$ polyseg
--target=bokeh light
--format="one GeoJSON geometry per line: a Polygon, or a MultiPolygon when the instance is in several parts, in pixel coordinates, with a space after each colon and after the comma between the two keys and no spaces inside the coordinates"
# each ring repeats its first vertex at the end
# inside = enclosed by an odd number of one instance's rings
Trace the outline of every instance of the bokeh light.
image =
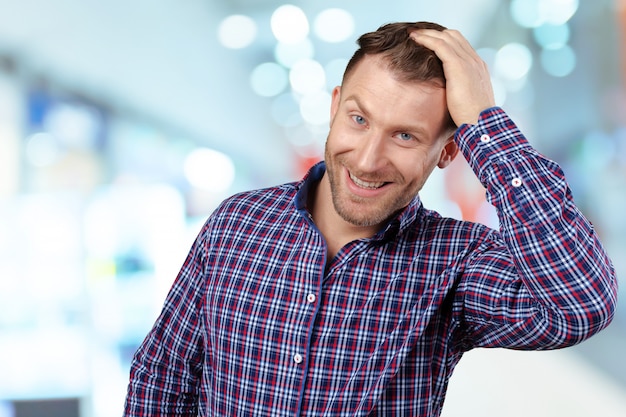
{"type": "Polygon", "coordinates": [[[314,93],[324,89],[326,82],[326,77],[324,69],[320,63],[314,60],[300,60],[292,68],[289,74],[289,78],[292,88],[295,92],[303,94],[314,93]]]}
{"type": "Polygon", "coordinates": [[[569,21],[579,8],[578,0],[512,0],[510,4],[510,12],[512,17],[516,23],[523,27],[530,28],[536,28],[543,24],[561,25],[569,21]]]}
{"type": "Polygon", "coordinates": [[[543,69],[549,74],[556,77],[564,77],[572,73],[576,66],[576,55],[573,49],[570,46],[566,45],[557,49],[543,49],[541,53],[541,64],[543,69]]]}
{"type": "Polygon", "coordinates": [[[303,40],[309,33],[309,22],[303,10],[296,6],[292,5],[284,5],[277,8],[273,13],[270,21],[272,32],[277,40],[280,42],[290,44],[297,43],[303,40]]]}
{"type": "Polygon", "coordinates": [[[312,59],[314,55],[314,48],[313,44],[309,38],[303,38],[300,42],[294,43],[286,43],[278,42],[275,48],[274,52],[275,60],[286,68],[290,68],[298,61],[306,59],[312,59]]]}
{"type": "Polygon", "coordinates": [[[541,0],[539,3],[540,14],[544,22],[553,25],[562,25],[571,19],[578,9],[578,0],[541,0]]]}
{"type": "Polygon", "coordinates": [[[222,20],[218,28],[218,39],[223,46],[233,49],[240,49],[248,46],[255,40],[257,33],[257,26],[254,20],[247,16],[243,15],[231,15],[222,20]]]}
{"type": "Polygon", "coordinates": [[[258,65],[252,72],[250,78],[250,82],[253,90],[260,96],[269,97],[275,96],[284,91],[288,84],[288,78],[287,71],[281,66],[273,62],[268,62],[258,65]]]}
{"type": "Polygon", "coordinates": [[[338,8],[330,8],[319,13],[314,21],[314,32],[319,38],[327,42],[334,43],[345,41],[354,34],[355,25],[353,16],[345,10],[338,8]]]}
{"type": "Polygon", "coordinates": [[[234,181],[235,177],[235,167],[231,158],[225,154],[209,148],[197,148],[188,155],[184,162],[184,172],[186,177],[190,184],[197,188],[208,191],[221,192],[228,190],[234,181]]]}
{"type": "Polygon", "coordinates": [[[557,25],[547,23],[533,29],[533,35],[535,40],[542,48],[555,49],[562,47],[568,43],[570,35],[569,27],[566,23],[557,25]]]}
{"type": "Polygon", "coordinates": [[[304,120],[310,124],[319,125],[328,124],[330,119],[330,113],[331,95],[325,91],[319,91],[305,95],[300,102],[300,111],[304,120]]]}
{"type": "Polygon", "coordinates": [[[512,0],[510,4],[510,12],[512,17],[516,23],[523,27],[530,28],[537,27],[542,23],[542,19],[539,8],[539,0],[512,0]]]}
{"type": "Polygon", "coordinates": [[[495,56],[494,68],[496,75],[505,80],[518,80],[526,76],[532,66],[533,60],[531,52],[525,45],[518,43],[509,43],[498,50],[495,56]]]}

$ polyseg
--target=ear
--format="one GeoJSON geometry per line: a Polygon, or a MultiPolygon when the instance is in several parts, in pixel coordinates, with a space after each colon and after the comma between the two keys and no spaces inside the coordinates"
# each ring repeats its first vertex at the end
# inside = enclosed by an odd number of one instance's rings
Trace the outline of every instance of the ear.
{"type": "Polygon", "coordinates": [[[331,125],[338,110],[341,96],[341,87],[339,86],[335,86],[332,92],[332,98],[330,112],[330,123],[331,125]]]}
{"type": "Polygon", "coordinates": [[[459,150],[457,145],[454,139],[454,135],[449,137],[441,152],[440,158],[437,166],[442,169],[448,166],[454,159],[457,155],[459,150]]]}

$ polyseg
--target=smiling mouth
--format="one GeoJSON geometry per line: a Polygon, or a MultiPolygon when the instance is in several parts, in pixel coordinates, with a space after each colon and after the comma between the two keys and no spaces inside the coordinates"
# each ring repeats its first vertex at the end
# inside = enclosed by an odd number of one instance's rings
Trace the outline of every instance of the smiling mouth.
{"type": "Polygon", "coordinates": [[[368,189],[377,189],[381,187],[387,183],[383,182],[372,182],[364,181],[355,176],[351,173],[349,175],[354,184],[361,188],[368,189]]]}

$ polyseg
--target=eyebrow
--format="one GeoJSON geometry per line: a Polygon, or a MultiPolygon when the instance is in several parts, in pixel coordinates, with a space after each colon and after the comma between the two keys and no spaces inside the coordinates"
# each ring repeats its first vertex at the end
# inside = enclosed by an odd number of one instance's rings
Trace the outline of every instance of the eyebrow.
{"type": "Polygon", "coordinates": [[[372,113],[368,111],[366,106],[359,100],[357,96],[353,95],[347,97],[344,101],[347,103],[351,101],[355,103],[358,108],[367,116],[368,116],[372,113]]]}
{"type": "MultiPolygon", "coordinates": [[[[425,128],[421,126],[415,125],[401,125],[396,128],[396,130],[404,132],[415,132],[418,137],[426,138],[430,138],[430,136],[425,128]]],[[[369,119],[372,113],[367,108],[355,95],[352,95],[347,97],[343,102],[347,103],[351,101],[354,102],[361,112],[369,119]]]]}

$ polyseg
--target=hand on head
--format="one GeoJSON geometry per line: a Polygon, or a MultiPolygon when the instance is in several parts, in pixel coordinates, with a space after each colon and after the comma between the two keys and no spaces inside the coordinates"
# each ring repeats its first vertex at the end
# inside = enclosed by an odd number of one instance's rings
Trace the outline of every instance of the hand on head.
{"type": "Polygon", "coordinates": [[[489,72],[487,66],[474,49],[461,33],[455,30],[446,30],[442,31],[427,29],[420,29],[411,32],[410,37],[416,42],[435,52],[443,64],[446,81],[446,92],[448,109],[453,120],[459,126],[465,123],[473,124],[477,123],[480,114],[483,110],[495,106],[495,100],[489,72]]]}

